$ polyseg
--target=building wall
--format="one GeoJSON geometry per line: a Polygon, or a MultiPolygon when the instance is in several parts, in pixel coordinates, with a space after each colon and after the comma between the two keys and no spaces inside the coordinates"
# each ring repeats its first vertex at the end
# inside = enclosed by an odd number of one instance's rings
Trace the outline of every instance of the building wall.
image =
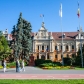
{"type": "MultiPolygon", "coordinates": [[[[50,33],[48,33],[48,32],[45,28],[43,23],[42,26],[37,33],[34,34],[33,43],[33,54],[36,60],[37,59],[44,59],[49,60],[47,59],[54,61],[62,61],[62,55],[61,57],[62,53],[61,47],[62,45],[62,38],[61,40],[57,39],[54,39],[53,34],[52,36],[52,32],[50,33]],[[42,46],[44,46],[44,51],[42,51],[42,46]],[[48,47],[48,51],[46,51],[47,48],[47,44],[49,48],[48,47]],[[55,51],[55,46],[57,46],[57,48],[55,51]],[[44,58],[42,58],[42,55],[44,55],[44,58]],[[38,51],[38,47],[39,45],[39,49],[38,51]],[[48,57],[47,55],[48,53],[48,57]]],[[[63,57],[70,57],[71,58],[73,54],[76,54],[79,48],[80,44],[80,38],[81,37],[82,41],[82,44],[84,44],[83,41],[84,43],[84,33],[82,37],[81,35],[80,37],[80,32],[77,32],[76,36],[77,34],[77,36],[72,37],[74,38],[66,39],[66,34],[65,37],[63,39],[63,57]],[[68,49],[66,49],[66,46],[68,46],[68,49]]],[[[68,35],[72,35],[70,34],[68,33],[68,35]]]]}
{"type": "MultiPolygon", "coordinates": [[[[62,55],[61,47],[62,43],[61,42],[63,41],[59,40],[61,41],[54,40],[56,41],[50,40],[35,40],[32,42],[35,42],[33,46],[34,46],[33,49],[33,53],[35,54],[33,54],[36,60],[37,58],[37,54],[39,54],[39,59],[41,59],[41,56],[44,55],[45,57],[46,60],[47,58],[47,53],[49,53],[49,59],[53,61],[61,61],[62,60],[61,53],[62,55]],[[47,52],[46,50],[48,44],[49,48],[49,51],[47,52]],[[44,46],[44,50],[42,53],[42,44],[44,46]],[[55,50],[55,47],[56,45],[58,50],[55,50]],[[38,47],[39,45],[39,49],[38,51],[38,47]],[[56,56],[57,54],[57,58],[56,56]]],[[[63,56],[66,57],[67,57],[67,55],[70,57],[72,57],[72,54],[76,54],[76,53],[78,50],[80,43],[80,41],[75,41],[77,40],[73,41],[75,40],[64,40],[63,43],[63,56]],[[74,47],[74,51],[72,48],[72,44],[74,47]],[[66,50],[66,46],[68,46],[68,50],[66,50]]]]}

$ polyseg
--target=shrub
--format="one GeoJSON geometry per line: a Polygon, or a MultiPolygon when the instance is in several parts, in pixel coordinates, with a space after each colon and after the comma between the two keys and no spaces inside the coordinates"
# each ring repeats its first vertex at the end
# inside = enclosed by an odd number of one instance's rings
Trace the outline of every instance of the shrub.
{"type": "Polygon", "coordinates": [[[63,58],[64,64],[65,66],[66,64],[66,66],[71,64],[71,58],[63,58]]]}
{"type": "Polygon", "coordinates": [[[63,65],[59,62],[53,62],[53,66],[61,66],[63,65]]]}
{"type": "Polygon", "coordinates": [[[15,67],[16,66],[16,62],[11,62],[13,63],[7,63],[7,67],[15,67]]]}
{"type": "Polygon", "coordinates": [[[35,66],[39,66],[39,65],[44,63],[44,60],[42,59],[39,59],[35,60],[35,66]]]}
{"type": "Polygon", "coordinates": [[[52,61],[50,60],[45,60],[44,63],[52,63],[52,61]]]}
{"type": "Polygon", "coordinates": [[[40,64],[39,67],[49,67],[54,65],[51,63],[42,63],[44,64],[40,64]]]}

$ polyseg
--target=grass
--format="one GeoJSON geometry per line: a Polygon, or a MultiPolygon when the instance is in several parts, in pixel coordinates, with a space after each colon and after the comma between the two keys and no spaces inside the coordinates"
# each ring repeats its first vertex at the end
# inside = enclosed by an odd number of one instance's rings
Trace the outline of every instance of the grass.
{"type": "Polygon", "coordinates": [[[9,80],[3,79],[5,80],[0,80],[0,84],[84,84],[84,80],[83,79],[77,80],[9,80]]]}

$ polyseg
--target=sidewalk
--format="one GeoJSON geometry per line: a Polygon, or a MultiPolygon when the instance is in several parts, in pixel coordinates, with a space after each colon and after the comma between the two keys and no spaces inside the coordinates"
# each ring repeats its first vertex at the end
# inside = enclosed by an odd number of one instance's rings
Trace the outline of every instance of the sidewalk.
{"type": "Polygon", "coordinates": [[[36,67],[32,67],[28,66],[29,67],[25,67],[25,72],[22,72],[16,73],[16,69],[15,68],[7,69],[7,70],[4,74],[3,69],[0,69],[0,79],[84,79],[84,70],[44,70],[36,67]]]}

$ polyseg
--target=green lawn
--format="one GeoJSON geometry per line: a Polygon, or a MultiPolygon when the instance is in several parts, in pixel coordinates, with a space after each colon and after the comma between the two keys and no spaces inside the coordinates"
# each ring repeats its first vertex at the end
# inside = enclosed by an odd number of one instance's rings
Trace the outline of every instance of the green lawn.
{"type": "Polygon", "coordinates": [[[0,80],[0,84],[84,84],[84,80],[80,79],[81,80],[0,80]]]}

